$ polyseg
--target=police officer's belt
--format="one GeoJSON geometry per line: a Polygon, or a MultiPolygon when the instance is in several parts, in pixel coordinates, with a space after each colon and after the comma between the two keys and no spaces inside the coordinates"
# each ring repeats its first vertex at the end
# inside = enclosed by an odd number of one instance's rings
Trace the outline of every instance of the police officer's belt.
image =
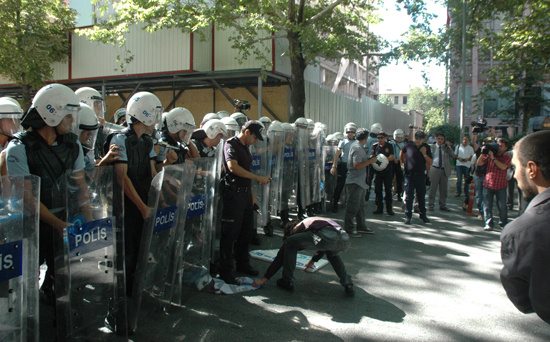
{"type": "Polygon", "coordinates": [[[250,187],[237,187],[236,190],[237,193],[246,193],[250,191],[250,187]]]}

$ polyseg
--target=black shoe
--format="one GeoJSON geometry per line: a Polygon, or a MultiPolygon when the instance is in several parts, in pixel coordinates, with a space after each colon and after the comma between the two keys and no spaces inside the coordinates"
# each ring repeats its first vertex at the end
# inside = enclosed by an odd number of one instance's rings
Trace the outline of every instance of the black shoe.
{"type": "Polygon", "coordinates": [[[377,215],[379,214],[383,214],[383,210],[380,208],[378,209],[374,211],[373,210],[373,214],[377,215]]]}
{"type": "Polygon", "coordinates": [[[407,217],[404,222],[406,225],[410,225],[411,223],[411,218],[407,217]]]}
{"type": "Polygon", "coordinates": [[[231,274],[223,274],[225,275],[220,275],[219,279],[223,280],[226,284],[236,284],[236,280],[234,276],[231,274]]]}
{"type": "Polygon", "coordinates": [[[347,296],[352,297],[354,296],[354,291],[353,284],[348,284],[344,286],[345,292],[347,296]]]}
{"type": "Polygon", "coordinates": [[[273,226],[271,224],[267,224],[263,229],[264,231],[264,235],[269,237],[273,237],[273,226]]]}
{"type": "Polygon", "coordinates": [[[290,292],[293,292],[294,290],[294,286],[293,281],[289,280],[285,278],[281,278],[277,280],[277,286],[281,288],[290,292]]]}
{"type": "Polygon", "coordinates": [[[395,215],[394,211],[392,210],[388,210],[387,213],[388,215],[393,216],[395,215]]]}
{"type": "Polygon", "coordinates": [[[261,245],[261,241],[258,235],[255,235],[251,238],[250,243],[252,245],[259,246],[261,245]]]}
{"type": "Polygon", "coordinates": [[[337,202],[333,202],[332,205],[332,213],[337,213],[338,211],[338,204],[337,202]]]}
{"type": "Polygon", "coordinates": [[[431,222],[428,218],[427,216],[420,216],[420,219],[422,219],[424,223],[429,223],[431,222]]]}
{"type": "Polygon", "coordinates": [[[252,276],[257,276],[259,275],[259,271],[255,269],[249,264],[241,266],[237,266],[236,270],[237,272],[252,276]]]}

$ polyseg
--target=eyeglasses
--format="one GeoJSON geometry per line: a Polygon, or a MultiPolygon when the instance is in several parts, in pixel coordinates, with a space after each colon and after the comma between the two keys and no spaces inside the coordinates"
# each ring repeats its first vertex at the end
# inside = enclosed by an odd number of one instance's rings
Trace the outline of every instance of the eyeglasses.
{"type": "Polygon", "coordinates": [[[385,139],[385,137],[377,137],[377,139],[385,139]]]}
{"type": "Polygon", "coordinates": [[[350,134],[351,133],[355,134],[355,131],[347,131],[346,134],[350,134]]]}

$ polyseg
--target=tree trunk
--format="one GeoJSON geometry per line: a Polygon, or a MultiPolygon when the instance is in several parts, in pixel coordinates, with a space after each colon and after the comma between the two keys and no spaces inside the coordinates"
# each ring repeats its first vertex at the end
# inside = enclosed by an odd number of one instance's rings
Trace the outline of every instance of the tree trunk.
{"type": "Polygon", "coordinates": [[[295,34],[289,33],[289,43],[291,67],[290,90],[290,107],[289,122],[293,122],[300,117],[304,117],[305,109],[305,88],[304,73],[307,66],[301,51],[301,46],[299,41],[299,37],[295,34]]]}

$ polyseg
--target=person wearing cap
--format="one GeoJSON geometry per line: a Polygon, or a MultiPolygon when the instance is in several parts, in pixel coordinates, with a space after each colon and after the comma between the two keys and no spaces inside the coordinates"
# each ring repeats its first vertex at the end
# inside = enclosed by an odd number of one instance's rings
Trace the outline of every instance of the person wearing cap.
{"type": "Polygon", "coordinates": [[[229,139],[225,142],[223,151],[222,186],[223,209],[221,227],[219,278],[230,284],[235,284],[235,279],[233,272],[233,256],[236,260],[236,271],[252,276],[256,276],[260,273],[250,265],[249,246],[254,227],[254,207],[257,203],[251,188],[251,182],[256,181],[263,185],[267,184],[270,180],[269,176],[258,176],[251,172],[252,158],[249,147],[257,142],[264,140],[265,131],[262,124],[252,119],[244,124],[240,133],[236,136],[229,139]]]}
{"type": "Polygon", "coordinates": [[[411,224],[412,213],[415,191],[419,207],[420,218],[426,223],[431,222],[426,215],[425,199],[426,191],[426,172],[432,164],[432,158],[430,146],[425,144],[426,134],[421,131],[417,131],[414,135],[413,141],[413,126],[409,124],[409,141],[403,148],[400,153],[400,162],[404,165],[405,181],[406,202],[405,209],[405,224],[411,224]]]}
{"type": "Polygon", "coordinates": [[[385,169],[378,171],[374,170],[375,177],[374,181],[375,189],[375,203],[377,207],[373,214],[383,214],[383,205],[384,199],[386,204],[386,211],[388,215],[393,216],[394,214],[392,206],[392,191],[393,169],[392,165],[394,160],[394,150],[392,145],[386,142],[387,134],[381,130],[377,135],[378,142],[373,145],[372,148],[371,158],[381,154],[387,157],[389,164],[385,169]],[[385,196],[382,195],[382,185],[384,189],[385,196]]]}

